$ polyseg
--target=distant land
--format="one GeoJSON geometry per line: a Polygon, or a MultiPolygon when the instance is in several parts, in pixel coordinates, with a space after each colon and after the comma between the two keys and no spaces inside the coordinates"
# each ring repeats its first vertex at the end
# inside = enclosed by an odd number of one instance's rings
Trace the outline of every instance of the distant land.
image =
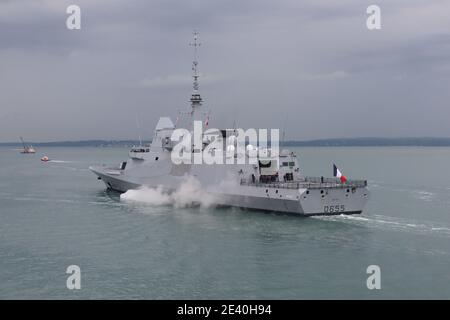
{"type": "MultiPolygon", "coordinates": [[[[384,146],[413,146],[436,147],[450,147],[450,138],[417,137],[403,138],[388,138],[366,137],[364,138],[345,138],[323,139],[299,141],[293,140],[285,141],[282,145],[287,147],[291,146],[302,147],[351,147],[384,146]]],[[[49,142],[28,142],[26,143],[38,147],[130,147],[134,145],[139,145],[139,141],[131,140],[84,140],[82,141],[71,141],[49,142]]],[[[20,142],[11,142],[9,143],[0,143],[0,146],[15,147],[20,147],[22,146],[20,142]]]]}
{"type": "MultiPolygon", "coordinates": [[[[130,147],[134,145],[139,145],[140,143],[139,141],[131,140],[83,140],[81,141],[68,141],[46,142],[32,142],[28,141],[24,142],[28,145],[31,145],[35,147],[130,147]]],[[[17,147],[22,147],[22,142],[9,142],[7,143],[0,143],[0,146],[17,147]]],[[[150,143],[143,140],[143,144],[150,143]]]]}
{"type": "Polygon", "coordinates": [[[286,146],[325,146],[348,147],[353,146],[357,147],[374,146],[425,146],[429,147],[446,146],[444,147],[450,146],[450,138],[430,137],[417,137],[395,138],[362,137],[364,138],[346,138],[326,139],[322,139],[303,141],[285,141],[283,145],[286,146]]]}

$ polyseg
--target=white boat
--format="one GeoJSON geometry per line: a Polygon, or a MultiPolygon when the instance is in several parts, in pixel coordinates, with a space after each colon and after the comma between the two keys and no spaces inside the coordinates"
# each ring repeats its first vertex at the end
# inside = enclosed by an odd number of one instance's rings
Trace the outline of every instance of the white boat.
{"type": "Polygon", "coordinates": [[[26,154],[32,154],[36,153],[36,150],[32,147],[34,146],[28,145],[26,145],[22,137],[20,137],[23,147],[23,151],[22,149],[21,153],[26,154]]]}

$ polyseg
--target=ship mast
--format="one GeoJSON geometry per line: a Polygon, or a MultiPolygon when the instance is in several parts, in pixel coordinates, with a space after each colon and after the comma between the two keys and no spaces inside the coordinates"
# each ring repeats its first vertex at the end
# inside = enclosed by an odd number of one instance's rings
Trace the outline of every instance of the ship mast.
{"type": "Polygon", "coordinates": [[[26,150],[26,146],[24,141],[22,136],[21,138],[20,136],[21,143],[22,141],[23,149],[26,150]]]}
{"type": "Polygon", "coordinates": [[[195,117],[196,112],[201,106],[203,101],[199,92],[199,84],[198,80],[199,78],[197,57],[198,49],[201,44],[198,40],[199,33],[195,30],[193,33],[193,41],[189,45],[194,48],[194,57],[192,65],[193,76],[193,90],[190,101],[192,109],[191,114],[193,120],[198,120],[195,117]]]}

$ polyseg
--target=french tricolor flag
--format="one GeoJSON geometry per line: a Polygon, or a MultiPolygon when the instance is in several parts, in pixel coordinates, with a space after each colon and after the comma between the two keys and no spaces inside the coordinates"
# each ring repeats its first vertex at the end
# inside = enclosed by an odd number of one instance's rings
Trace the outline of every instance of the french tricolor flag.
{"type": "Polygon", "coordinates": [[[344,183],[348,180],[347,179],[341,172],[334,163],[333,165],[333,176],[339,178],[342,183],[344,183]]]}

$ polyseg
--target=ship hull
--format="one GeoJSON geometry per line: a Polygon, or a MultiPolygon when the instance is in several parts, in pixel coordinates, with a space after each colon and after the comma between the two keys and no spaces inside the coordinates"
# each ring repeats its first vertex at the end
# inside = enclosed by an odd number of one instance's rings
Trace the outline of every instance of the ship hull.
{"type": "Polygon", "coordinates": [[[137,189],[142,186],[141,185],[129,182],[119,178],[119,177],[112,175],[98,169],[93,168],[91,167],[90,169],[93,173],[97,175],[98,179],[102,181],[106,186],[109,189],[117,191],[122,193],[132,189],[137,189]]]}
{"type": "MultiPolygon", "coordinates": [[[[235,186],[221,190],[220,193],[212,191],[207,192],[214,205],[283,213],[296,214],[304,216],[331,215],[348,215],[361,213],[368,199],[369,193],[367,187],[349,188],[344,188],[340,187],[332,188],[315,188],[311,189],[307,188],[292,189],[282,188],[275,188],[272,186],[235,185],[235,186]]],[[[107,188],[123,193],[129,190],[144,187],[154,188],[164,186],[157,183],[154,185],[146,183],[140,183],[128,181],[118,173],[111,174],[105,170],[91,167],[90,169],[104,182],[107,188]]],[[[167,192],[174,191],[177,187],[172,185],[164,188],[167,192]]],[[[214,190],[214,188],[204,188],[208,190],[214,190]]]]}

